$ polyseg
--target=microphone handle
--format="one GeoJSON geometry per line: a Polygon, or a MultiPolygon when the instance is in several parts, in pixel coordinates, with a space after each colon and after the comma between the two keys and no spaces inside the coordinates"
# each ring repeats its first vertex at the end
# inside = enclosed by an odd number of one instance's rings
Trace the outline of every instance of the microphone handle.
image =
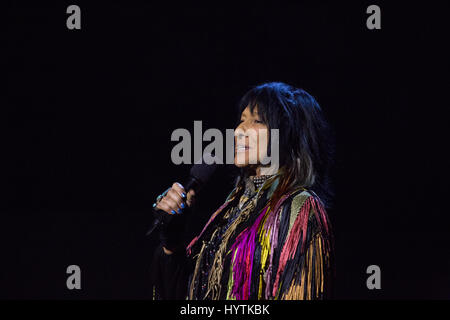
{"type": "Polygon", "coordinates": [[[159,227],[162,222],[160,219],[156,218],[155,218],[152,225],[145,235],[146,236],[150,236],[154,230],[158,227],[159,227]]]}

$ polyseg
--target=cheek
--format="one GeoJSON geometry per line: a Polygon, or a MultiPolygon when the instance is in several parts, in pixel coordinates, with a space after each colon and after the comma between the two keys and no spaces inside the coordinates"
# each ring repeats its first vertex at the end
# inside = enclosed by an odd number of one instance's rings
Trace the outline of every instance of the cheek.
{"type": "Polygon", "coordinates": [[[242,130],[242,126],[238,126],[234,131],[235,142],[236,142],[241,139],[245,136],[245,133],[243,129],[242,130]]]}
{"type": "Polygon", "coordinates": [[[264,128],[265,129],[260,130],[258,136],[258,144],[259,148],[261,148],[265,151],[267,150],[268,144],[268,130],[264,128]]]}
{"type": "Polygon", "coordinates": [[[266,141],[267,141],[267,134],[268,132],[265,126],[251,126],[247,132],[249,138],[249,142],[253,144],[255,147],[260,143],[266,141]]]}

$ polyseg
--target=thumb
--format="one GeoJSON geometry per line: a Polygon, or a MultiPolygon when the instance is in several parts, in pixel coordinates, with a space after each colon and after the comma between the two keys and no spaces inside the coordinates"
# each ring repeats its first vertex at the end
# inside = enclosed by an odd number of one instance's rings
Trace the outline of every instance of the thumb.
{"type": "Polygon", "coordinates": [[[195,191],[191,189],[187,194],[186,204],[190,207],[195,203],[195,191]]]}

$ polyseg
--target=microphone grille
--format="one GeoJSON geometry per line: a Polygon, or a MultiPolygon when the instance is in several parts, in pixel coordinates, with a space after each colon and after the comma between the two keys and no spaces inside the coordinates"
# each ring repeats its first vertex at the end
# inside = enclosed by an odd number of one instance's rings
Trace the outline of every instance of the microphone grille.
{"type": "MultiPolygon", "coordinates": [[[[217,168],[217,164],[216,163],[209,160],[207,161],[212,163],[213,164],[209,164],[204,162],[198,162],[193,165],[190,171],[190,175],[201,181],[202,184],[204,184],[209,181],[209,180],[217,168]]],[[[204,159],[213,159],[211,155],[205,155],[204,159]]]]}

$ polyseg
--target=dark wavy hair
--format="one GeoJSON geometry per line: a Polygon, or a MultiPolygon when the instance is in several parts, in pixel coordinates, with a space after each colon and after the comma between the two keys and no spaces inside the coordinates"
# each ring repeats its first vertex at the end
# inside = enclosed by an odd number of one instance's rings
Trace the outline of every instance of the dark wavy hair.
{"type": "MultiPolygon", "coordinates": [[[[330,172],[334,164],[335,145],[334,132],[328,123],[316,99],[304,90],[281,82],[270,82],[253,87],[243,96],[238,105],[238,122],[243,111],[248,106],[252,113],[257,106],[259,116],[269,129],[279,129],[279,166],[283,173],[278,187],[273,196],[275,201],[284,194],[302,186],[315,192],[327,209],[333,205],[334,192],[330,177],[330,172]]],[[[242,168],[236,184],[243,183],[245,177],[249,175],[248,168],[242,168]]],[[[268,155],[270,154],[270,135],[268,155]]]]}

